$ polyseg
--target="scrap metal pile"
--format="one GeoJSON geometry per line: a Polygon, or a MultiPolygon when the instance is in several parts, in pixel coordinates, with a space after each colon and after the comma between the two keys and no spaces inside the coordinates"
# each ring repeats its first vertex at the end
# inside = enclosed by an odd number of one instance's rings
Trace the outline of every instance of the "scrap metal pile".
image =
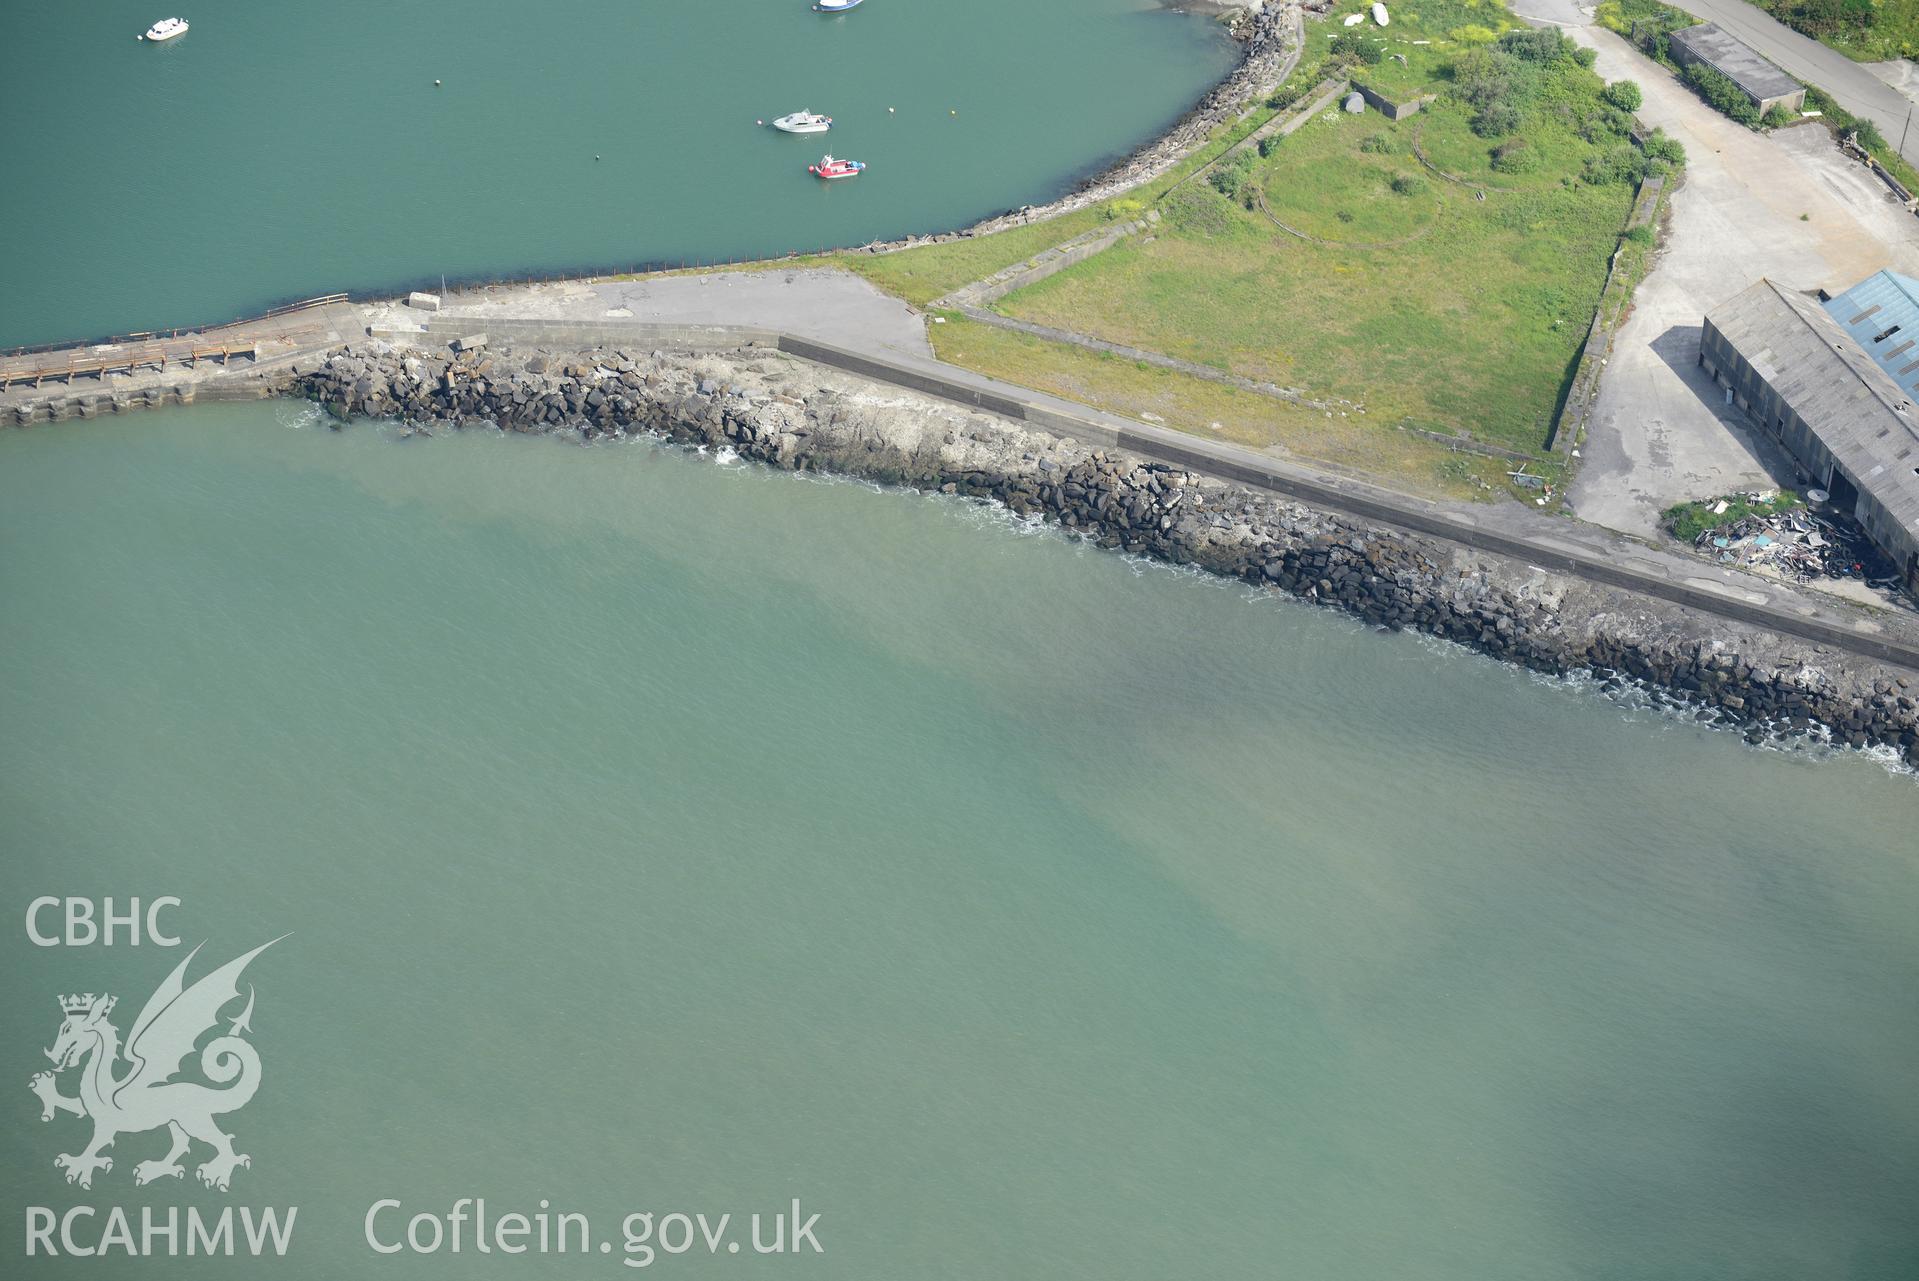
{"type": "MultiPolygon", "coordinates": [[[[1754,514],[1705,530],[1694,541],[1695,546],[1723,563],[1770,571],[1804,584],[1820,578],[1861,580],[1876,588],[1897,588],[1897,568],[1875,548],[1857,523],[1836,511],[1793,508],[1767,515],[1754,514]]],[[[1770,495],[1753,495],[1754,500],[1766,500],[1770,495]]]]}

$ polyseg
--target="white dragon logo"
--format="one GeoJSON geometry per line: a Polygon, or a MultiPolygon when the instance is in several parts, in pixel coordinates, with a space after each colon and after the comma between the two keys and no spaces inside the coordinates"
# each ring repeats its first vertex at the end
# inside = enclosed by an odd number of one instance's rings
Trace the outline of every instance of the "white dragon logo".
{"type": "Polygon", "coordinates": [[[196,947],[153,992],[133,1024],[123,1052],[132,1069],[117,1077],[114,1070],[122,1055],[118,1031],[108,1019],[117,998],[89,993],[60,999],[65,1017],[53,1047],[44,1052],[56,1067],[32,1076],[30,1087],[43,1103],[43,1122],[62,1111],[93,1119],[94,1137],[81,1153],[59,1155],[55,1162],[69,1182],[90,1189],[94,1171],[111,1172],[113,1161],[101,1153],[121,1134],[168,1127],[172,1148],[162,1159],[139,1161],[134,1170],[136,1185],[185,1174],[180,1161],[196,1139],[214,1148],[214,1156],[195,1171],[202,1184],[226,1191],[236,1166],[250,1166],[251,1158],[234,1150],[231,1137],[213,1119],[243,1107],[257,1091],[261,1070],[257,1052],[241,1035],[249,1031],[255,998],[249,984],[246,1006],[224,1035],[215,1036],[199,1053],[200,1071],[220,1088],[173,1079],[202,1036],[217,1026],[221,1009],[239,996],[238,978],[247,965],[278,938],[241,956],[186,987],[183,975],[201,947],[196,947]],[[77,1098],[59,1094],[55,1075],[84,1061],[77,1098]]]}

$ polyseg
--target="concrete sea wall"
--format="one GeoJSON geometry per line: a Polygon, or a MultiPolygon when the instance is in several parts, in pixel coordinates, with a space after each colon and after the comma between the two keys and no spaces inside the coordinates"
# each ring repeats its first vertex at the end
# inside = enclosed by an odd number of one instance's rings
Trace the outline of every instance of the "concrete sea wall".
{"type": "Polygon", "coordinates": [[[1002,502],[1014,513],[1044,518],[1107,548],[1195,566],[1349,613],[1380,628],[1421,631],[1542,673],[1594,675],[1612,688],[1637,687],[1744,732],[1749,741],[1809,736],[1852,746],[1890,749],[1919,767],[1919,683],[1913,673],[1527,563],[1334,514],[1116,447],[1101,448],[976,410],[896,391],[767,349],[676,356],[627,348],[562,353],[398,347],[376,341],[291,370],[281,385],[340,416],[392,416],[423,427],[480,423],[586,441],[640,434],[735,451],[742,457],[785,469],[826,471],[1002,502]]]}

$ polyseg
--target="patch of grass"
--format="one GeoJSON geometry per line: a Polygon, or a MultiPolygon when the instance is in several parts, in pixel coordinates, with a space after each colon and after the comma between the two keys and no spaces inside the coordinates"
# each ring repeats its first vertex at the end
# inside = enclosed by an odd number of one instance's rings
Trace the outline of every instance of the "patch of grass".
{"type": "Polygon", "coordinates": [[[834,256],[832,261],[910,302],[923,305],[973,280],[981,279],[1063,241],[1102,225],[1107,219],[1104,209],[1094,208],[986,236],[963,239],[886,254],[847,254],[834,256]]]}
{"type": "MultiPolygon", "coordinates": [[[[876,285],[916,305],[924,305],[965,284],[983,278],[1082,233],[1116,219],[1133,218],[1154,205],[1170,189],[1192,185],[1184,182],[1284,109],[1265,104],[1222,131],[1159,178],[1121,196],[1069,214],[996,233],[884,254],[830,254],[826,260],[859,274],[876,285]]],[[[1325,60],[1323,54],[1303,61],[1288,84],[1316,85],[1325,60]]]]}
{"type": "Polygon", "coordinates": [[[1762,502],[1750,494],[1731,494],[1715,498],[1678,504],[1662,512],[1662,523],[1676,537],[1689,543],[1707,531],[1726,528],[1749,516],[1769,516],[1802,506],[1804,501],[1791,491],[1781,490],[1762,502]],[[1726,504],[1723,513],[1713,510],[1721,503],[1726,504]]]}
{"type": "MultiPolygon", "coordinates": [[[[1581,179],[1595,155],[1610,160],[1622,138],[1604,130],[1619,114],[1601,101],[1602,82],[1573,57],[1551,52],[1522,70],[1527,81],[1502,96],[1516,108],[1536,166],[1530,173],[1495,172],[1492,143],[1470,128],[1475,108],[1444,93],[1428,110],[1396,123],[1328,111],[1295,134],[1253,172],[1276,219],[1327,244],[1302,240],[1198,183],[1166,202],[1156,239],[1130,241],[1001,301],[1007,314],[1144,348],[1365,406],[1376,439],[1399,425],[1471,437],[1521,451],[1539,450],[1574,364],[1632,200],[1629,183],[1581,179]],[[1436,166],[1488,191],[1483,201],[1468,187],[1431,179],[1412,152],[1415,138],[1436,166]],[[1426,182],[1420,194],[1394,194],[1400,178],[1426,182]]],[[[1435,63],[1430,86],[1443,92],[1451,83],[1435,63]]]]}
{"type": "MultiPolygon", "coordinates": [[[[1700,19],[1681,8],[1655,0],[1603,0],[1595,9],[1595,21],[1600,25],[1630,39],[1637,33],[1642,42],[1678,29],[1696,24],[1700,19]]],[[[1659,48],[1660,59],[1672,65],[1664,56],[1664,45],[1659,48]]]]}
{"type": "Polygon", "coordinates": [[[1258,449],[1277,449],[1324,465],[1366,472],[1400,488],[1437,497],[1476,499],[1514,491],[1505,473],[1517,465],[1462,452],[1403,431],[1384,430],[1361,415],[1308,408],[1162,368],[998,328],[947,313],[946,323],[929,327],[937,355],[944,361],[1118,414],[1258,449]]]}
{"type": "MultiPolygon", "coordinates": [[[[1458,436],[1534,455],[1533,473],[1555,468],[1539,451],[1580,349],[1632,196],[1619,149],[1628,120],[1590,69],[1591,57],[1554,33],[1522,29],[1498,0],[1424,0],[1418,12],[1395,9],[1393,28],[1365,34],[1384,45],[1378,62],[1356,61],[1355,73],[1389,72],[1405,96],[1438,95],[1428,110],[1397,123],[1328,110],[1276,145],[1235,156],[1217,181],[1207,165],[1274,115],[1272,102],[1221,133],[1171,173],[1123,198],[1130,216],[1149,206],[1162,215],[1158,228],[1001,301],[1008,314],[1177,356],[1212,368],[1300,389],[1328,411],[950,316],[929,331],[942,358],[1007,380],[1142,419],[1365,472],[1406,488],[1454,496],[1537,495],[1508,482],[1513,465],[1418,435],[1458,436]],[[1523,173],[1497,173],[1492,156],[1514,138],[1477,135],[1455,71],[1462,55],[1509,82],[1495,86],[1530,154],[1523,173]],[[1441,180],[1421,165],[1415,145],[1458,182],[1441,180]],[[1452,27],[1483,33],[1466,42],[1452,27]]],[[[1031,228],[881,257],[841,257],[838,262],[921,304],[1116,215],[1112,203],[1031,228]]],[[[1308,59],[1277,100],[1338,70],[1326,49],[1329,23],[1308,27],[1308,59]]],[[[1628,246],[1650,258],[1649,239],[1628,246]]]]}
{"type": "MultiPolygon", "coordinates": [[[[1261,176],[1269,209],[1285,224],[1328,241],[1378,243],[1404,239],[1431,230],[1446,207],[1443,197],[1433,191],[1408,144],[1389,154],[1369,153],[1355,147],[1322,145],[1338,132],[1315,124],[1295,138],[1311,138],[1282,164],[1268,166],[1261,176]],[[1396,190],[1395,183],[1408,188],[1404,193],[1396,190]]],[[[1263,236],[1271,224],[1253,229],[1263,236]]]]}
{"type": "Polygon", "coordinates": [[[1351,77],[1393,102],[1404,103],[1434,91],[1449,57],[1447,51],[1451,46],[1414,45],[1400,41],[1391,41],[1381,47],[1390,52],[1376,64],[1352,67],[1351,77]]]}

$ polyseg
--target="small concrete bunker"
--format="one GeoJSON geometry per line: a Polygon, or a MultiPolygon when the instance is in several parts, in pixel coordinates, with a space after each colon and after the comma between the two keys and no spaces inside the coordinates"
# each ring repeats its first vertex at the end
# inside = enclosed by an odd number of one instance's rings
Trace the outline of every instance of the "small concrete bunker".
{"type": "Polygon", "coordinates": [[[1670,33],[1669,52],[1674,61],[1682,65],[1703,64],[1728,77],[1762,114],[1779,105],[1794,112],[1803,108],[1805,87],[1747,45],[1713,23],[1702,23],[1670,33]]]}

